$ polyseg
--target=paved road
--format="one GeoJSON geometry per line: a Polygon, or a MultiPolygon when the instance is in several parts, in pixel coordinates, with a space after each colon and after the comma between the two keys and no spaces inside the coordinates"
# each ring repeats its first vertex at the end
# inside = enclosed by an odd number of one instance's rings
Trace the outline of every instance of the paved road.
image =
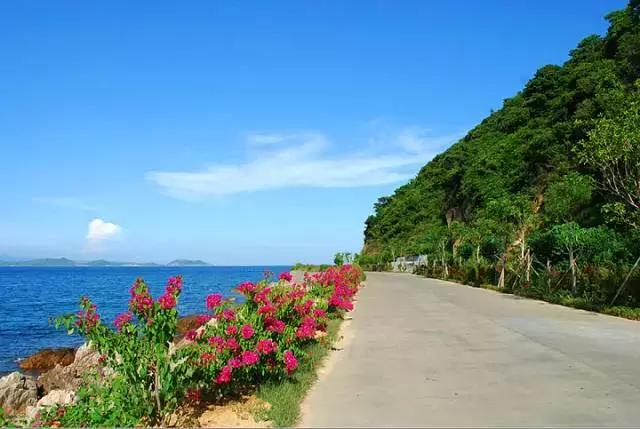
{"type": "Polygon", "coordinates": [[[361,292],[346,335],[352,338],[343,350],[333,353],[327,373],[312,389],[303,406],[302,426],[597,426],[640,426],[640,323],[436,280],[426,279],[406,274],[368,273],[367,285],[361,292]]]}

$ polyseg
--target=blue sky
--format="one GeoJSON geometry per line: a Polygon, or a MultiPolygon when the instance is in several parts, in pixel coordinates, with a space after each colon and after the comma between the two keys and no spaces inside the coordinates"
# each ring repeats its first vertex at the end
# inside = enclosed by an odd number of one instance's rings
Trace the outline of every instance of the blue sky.
{"type": "Polygon", "coordinates": [[[546,0],[442,2],[431,1],[131,2],[16,1],[0,3],[0,254],[22,257],[65,256],[78,259],[104,258],[162,262],[175,258],[201,258],[215,264],[256,264],[330,261],[335,250],[360,250],[364,221],[378,197],[392,193],[424,164],[519,90],[541,65],[564,62],[569,51],[585,36],[606,31],[605,14],[626,4],[623,0],[552,1],[546,0]]]}

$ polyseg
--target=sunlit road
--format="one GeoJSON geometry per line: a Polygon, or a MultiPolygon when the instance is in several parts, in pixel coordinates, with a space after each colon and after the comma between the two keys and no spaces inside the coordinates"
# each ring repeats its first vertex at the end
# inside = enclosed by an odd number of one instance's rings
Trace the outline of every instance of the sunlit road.
{"type": "Polygon", "coordinates": [[[441,281],[404,274],[368,273],[367,285],[361,292],[347,335],[351,338],[343,350],[335,352],[328,372],[312,389],[304,404],[302,426],[640,426],[640,323],[549,304],[441,281]]]}

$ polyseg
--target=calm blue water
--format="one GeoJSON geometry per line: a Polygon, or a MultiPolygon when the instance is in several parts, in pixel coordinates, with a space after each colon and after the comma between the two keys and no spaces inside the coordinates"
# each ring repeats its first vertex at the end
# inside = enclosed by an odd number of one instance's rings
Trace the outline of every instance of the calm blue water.
{"type": "Polygon", "coordinates": [[[205,298],[207,294],[218,292],[228,296],[237,296],[231,289],[243,281],[256,281],[262,278],[265,268],[277,274],[290,268],[286,266],[262,266],[258,267],[21,267],[0,267],[0,373],[17,370],[16,361],[44,348],[76,346],[83,342],[78,335],[68,336],[66,332],[57,330],[49,324],[49,317],[77,311],[80,297],[86,295],[96,304],[102,319],[110,324],[116,315],[126,310],[131,285],[138,276],[144,277],[155,298],[161,294],[168,278],[181,273],[184,279],[183,291],[178,308],[181,315],[205,312],[205,298]]]}

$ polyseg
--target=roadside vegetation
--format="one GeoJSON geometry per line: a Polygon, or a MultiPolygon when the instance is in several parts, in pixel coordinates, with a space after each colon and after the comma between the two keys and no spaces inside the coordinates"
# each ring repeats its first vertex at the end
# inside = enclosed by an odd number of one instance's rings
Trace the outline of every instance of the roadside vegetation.
{"type": "MultiPolygon", "coordinates": [[[[198,328],[187,332],[183,339],[176,341],[177,305],[183,286],[181,277],[170,278],[163,295],[154,300],[144,280],[138,279],[132,287],[128,310],[117,317],[112,327],[103,322],[95,305],[87,298],[82,299],[79,313],[59,318],[58,323],[70,331],[80,333],[101,355],[99,366],[77,393],[74,404],[55,406],[40,411],[30,426],[98,427],[124,427],[170,425],[177,409],[187,404],[218,403],[248,395],[255,395],[271,404],[270,408],[256,411],[261,418],[270,420],[277,426],[294,424],[299,414],[300,402],[316,376],[317,367],[331,345],[344,314],[353,308],[352,301],[360,286],[361,270],[355,266],[344,265],[305,275],[303,282],[294,282],[290,273],[286,272],[273,279],[270,273],[259,283],[245,282],[236,288],[246,299],[239,304],[218,294],[208,296],[205,304],[209,312],[200,316],[198,328]]],[[[8,425],[8,421],[0,412],[0,423],[8,425]]]]}
{"type": "Polygon", "coordinates": [[[376,212],[365,221],[365,249],[355,260],[368,270],[386,270],[398,256],[423,255],[419,272],[430,277],[450,279],[477,286],[488,285],[503,291],[635,319],[640,318],[640,115],[640,1],[632,0],[627,7],[607,15],[610,26],[606,36],[591,35],[579,43],[563,66],[548,65],[541,68],[522,90],[468,133],[464,138],[426,165],[412,181],[396,190],[392,196],[380,198],[374,206],[376,212]]]}

